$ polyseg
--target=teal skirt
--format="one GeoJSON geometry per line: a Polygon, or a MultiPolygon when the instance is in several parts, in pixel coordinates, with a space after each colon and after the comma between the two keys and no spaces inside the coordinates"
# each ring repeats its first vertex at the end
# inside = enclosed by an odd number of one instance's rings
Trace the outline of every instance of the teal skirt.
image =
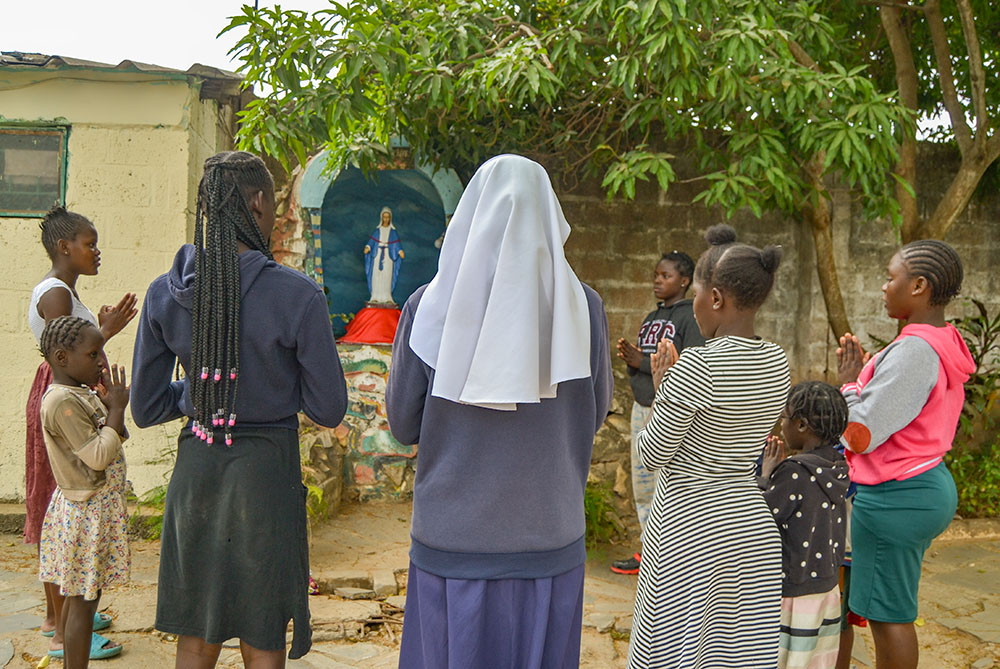
{"type": "Polygon", "coordinates": [[[917,619],[917,597],[923,557],[932,540],[947,528],[954,515],[957,505],[957,494],[953,478],[943,462],[935,467],[910,479],[888,481],[874,486],[858,485],[853,504],[851,523],[852,560],[849,605],[852,612],[876,622],[909,623],[917,619]]]}

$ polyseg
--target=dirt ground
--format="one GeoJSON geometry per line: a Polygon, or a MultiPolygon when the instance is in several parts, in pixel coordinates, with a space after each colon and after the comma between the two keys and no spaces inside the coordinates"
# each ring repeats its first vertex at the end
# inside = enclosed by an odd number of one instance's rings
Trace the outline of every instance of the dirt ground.
{"type": "MultiPolygon", "coordinates": [[[[956,531],[934,544],[925,561],[918,620],[922,667],[934,669],[1000,667],[1000,533],[956,531]]],[[[314,577],[324,585],[357,575],[404,572],[407,566],[409,504],[371,505],[343,507],[340,515],[311,532],[311,562],[314,577]]],[[[290,668],[396,667],[402,611],[400,598],[383,602],[347,600],[327,593],[310,598],[314,627],[314,649],[304,659],[287,663],[290,668]]],[[[100,607],[115,619],[106,636],[124,644],[125,650],[119,658],[93,663],[95,667],[153,669],[173,666],[174,640],[153,630],[159,543],[148,541],[133,542],[132,584],[106,594],[100,607]]],[[[610,561],[628,554],[629,546],[602,546],[592,552],[587,564],[581,667],[607,669],[625,667],[636,576],[613,575],[608,568],[610,561]]],[[[0,667],[34,669],[45,654],[48,641],[36,632],[43,612],[33,549],[22,544],[18,536],[0,535],[0,667]]],[[[859,668],[874,666],[870,631],[859,630],[852,663],[859,668]]],[[[235,642],[224,647],[219,666],[242,666],[235,642]]],[[[50,666],[62,666],[55,659],[50,666]]]]}

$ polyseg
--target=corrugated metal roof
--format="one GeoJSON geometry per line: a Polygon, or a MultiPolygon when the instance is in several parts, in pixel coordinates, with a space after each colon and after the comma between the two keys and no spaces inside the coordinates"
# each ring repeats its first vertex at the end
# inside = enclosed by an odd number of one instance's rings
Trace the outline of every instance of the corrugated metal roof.
{"type": "Polygon", "coordinates": [[[71,69],[127,72],[165,75],[172,76],[191,76],[202,80],[201,98],[214,98],[240,96],[241,76],[233,72],[196,63],[186,70],[181,70],[126,59],[115,65],[56,55],[5,51],[0,53],[0,68],[60,70],[71,69]]]}

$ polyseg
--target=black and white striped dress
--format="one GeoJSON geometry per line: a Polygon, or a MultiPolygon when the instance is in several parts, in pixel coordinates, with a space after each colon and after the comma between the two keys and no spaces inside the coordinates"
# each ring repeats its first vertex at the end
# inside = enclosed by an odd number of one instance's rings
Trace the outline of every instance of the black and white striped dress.
{"type": "Polygon", "coordinates": [[[762,340],[726,336],[710,340],[704,347],[686,348],[657,391],[650,422],[638,438],[638,452],[644,467],[659,470],[654,501],[644,530],[642,555],[629,656],[629,668],[775,668],[778,656],[781,592],[781,545],[778,529],[755,481],[755,463],[786,402],[789,385],[789,365],[781,347],[762,340]]]}

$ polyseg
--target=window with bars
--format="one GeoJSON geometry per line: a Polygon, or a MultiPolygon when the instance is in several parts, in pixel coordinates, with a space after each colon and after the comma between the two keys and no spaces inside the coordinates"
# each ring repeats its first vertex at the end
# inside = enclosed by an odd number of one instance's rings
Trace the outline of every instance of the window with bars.
{"type": "Polygon", "coordinates": [[[67,127],[5,126],[0,125],[0,216],[11,217],[42,217],[52,206],[65,204],[66,147],[67,127]]]}

